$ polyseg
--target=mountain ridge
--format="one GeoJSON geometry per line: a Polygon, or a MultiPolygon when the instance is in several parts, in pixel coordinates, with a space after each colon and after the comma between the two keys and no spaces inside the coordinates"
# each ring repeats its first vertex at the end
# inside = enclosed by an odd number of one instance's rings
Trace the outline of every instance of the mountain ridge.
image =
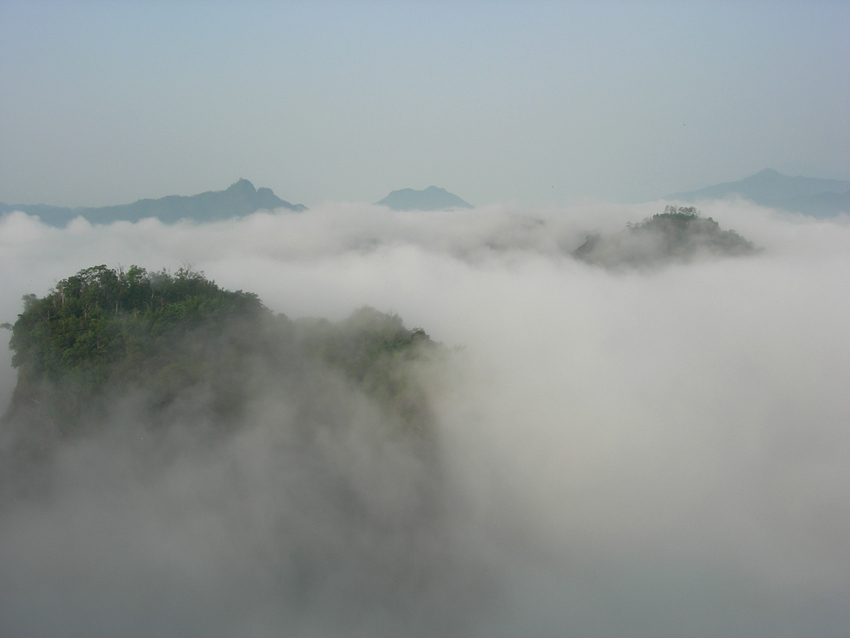
{"type": "Polygon", "coordinates": [[[846,212],[850,212],[850,181],[785,175],[773,169],[766,169],[736,182],[725,182],[693,191],[674,193],[665,199],[692,202],[702,200],[721,199],[734,195],[739,195],[759,205],[795,212],[814,217],[831,217],[846,212]]]}
{"type": "Polygon", "coordinates": [[[175,223],[184,219],[202,222],[217,221],[250,214],[259,210],[270,210],[283,208],[296,212],[307,210],[302,204],[292,204],[276,196],[271,189],[262,187],[258,189],[247,179],[242,178],[223,191],[210,191],[190,196],[172,195],[156,199],[141,199],[129,204],[95,207],[60,207],[41,204],[31,205],[19,204],[11,205],[0,203],[0,214],[19,210],[32,215],[38,215],[45,224],[56,227],[63,227],[70,221],[80,215],[92,224],[104,224],[116,221],[137,222],[144,218],[155,217],[164,223],[175,223]]]}

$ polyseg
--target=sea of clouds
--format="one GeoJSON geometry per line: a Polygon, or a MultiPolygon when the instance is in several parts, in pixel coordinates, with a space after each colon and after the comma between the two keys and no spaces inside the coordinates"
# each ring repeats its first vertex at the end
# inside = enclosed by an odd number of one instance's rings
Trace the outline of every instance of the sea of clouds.
{"type": "MultiPolygon", "coordinates": [[[[847,636],[850,623],[850,219],[814,220],[732,201],[702,204],[701,211],[764,249],[746,258],[706,259],[649,270],[612,272],[579,262],[569,255],[592,232],[611,232],[663,210],[663,203],[629,206],[598,204],[538,210],[503,204],[460,211],[403,213],[365,204],[327,203],[302,213],[264,212],[222,223],[164,225],[155,220],[93,226],[81,218],[58,230],[18,212],[0,218],[0,322],[14,322],[24,294],[45,295],[57,281],[93,265],[176,269],[191,264],[226,289],[255,291],[270,309],[290,316],[341,319],[363,304],[396,314],[453,350],[452,358],[429,372],[451,516],[433,542],[446,545],[416,560],[442,562],[416,601],[416,587],[400,581],[405,603],[378,595],[352,616],[349,587],[332,588],[295,614],[299,602],[256,571],[266,559],[250,552],[271,543],[278,531],[263,518],[287,489],[263,429],[248,434],[211,461],[192,461],[151,480],[95,460],[101,448],[78,448],[64,460],[67,488],[48,504],[0,511],[0,627],[9,635],[342,635],[418,635],[661,637],[666,636],[847,636]],[[226,467],[246,467],[253,507],[228,492],[226,467]],[[229,532],[235,515],[245,524],[229,532]]],[[[7,405],[16,381],[9,351],[0,351],[0,403],[7,405]]],[[[341,464],[370,465],[338,441],[333,449],[341,464]]],[[[318,521],[301,535],[325,533],[318,521]]]]}

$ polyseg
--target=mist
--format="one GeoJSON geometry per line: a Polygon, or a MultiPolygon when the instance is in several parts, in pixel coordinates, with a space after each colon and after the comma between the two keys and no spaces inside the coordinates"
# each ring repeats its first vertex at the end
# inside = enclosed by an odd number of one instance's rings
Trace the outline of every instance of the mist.
{"type": "MultiPolygon", "coordinates": [[[[220,446],[206,446],[186,427],[148,443],[135,438],[136,409],[127,397],[113,407],[113,433],[89,437],[60,451],[50,469],[51,487],[33,498],[7,497],[0,512],[0,633],[11,635],[215,635],[746,636],[845,636],[850,625],[850,395],[850,225],[846,216],[822,222],[730,200],[700,205],[701,211],[764,249],[740,259],[703,257],[648,270],[606,270],[570,256],[591,232],[614,232],[662,210],[665,203],[532,208],[503,204],[460,211],[403,214],[367,204],[327,202],[303,213],[265,212],[216,224],[166,226],[154,220],[93,226],[81,218],[58,230],[18,212],[0,218],[0,321],[14,322],[24,293],[43,295],[60,279],[97,264],[176,269],[189,263],[226,289],[256,292],[269,309],[289,316],[342,320],[364,304],[399,316],[446,346],[446,354],[417,367],[435,422],[436,475],[420,453],[394,440],[374,436],[368,424],[386,420],[372,403],[323,371],[288,394],[272,389],[269,370],[252,370],[256,391],[243,431],[220,446]],[[325,421],[348,424],[295,445],[286,437],[306,426],[299,408],[314,400],[306,388],[321,388],[338,398],[325,421]],[[341,517],[327,480],[328,471],[371,503],[361,525],[341,517]]],[[[9,351],[0,352],[0,401],[7,404],[16,380],[9,351]]],[[[182,408],[187,416],[200,399],[186,396],[182,408]]]]}

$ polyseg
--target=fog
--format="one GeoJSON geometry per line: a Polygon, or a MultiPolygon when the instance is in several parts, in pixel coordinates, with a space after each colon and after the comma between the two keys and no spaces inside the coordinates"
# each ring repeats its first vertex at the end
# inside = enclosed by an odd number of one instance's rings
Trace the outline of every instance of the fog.
{"type": "MultiPolygon", "coordinates": [[[[510,204],[435,213],[398,213],[366,204],[328,202],[303,213],[262,213],[218,224],[165,226],[154,220],[94,227],[80,218],[62,230],[17,212],[0,218],[0,321],[14,322],[26,292],[42,296],[59,280],[96,264],[176,269],[189,263],[225,288],[254,291],[267,306],[290,317],[344,318],[363,304],[396,314],[446,346],[450,355],[421,365],[438,432],[439,486],[429,477],[418,456],[397,442],[374,439],[365,425],[381,418],[369,403],[328,377],[316,382],[336,392],[350,428],[318,437],[306,448],[289,445],[286,438],[300,418],[290,399],[260,387],[245,430],[222,446],[196,451],[197,439],[182,430],[157,442],[158,450],[180,450],[175,457],[137,453],[131,404],[115,406],[116,432],[67,445],[50,470],[56,486],[37,499],[12,498],[0,510],[0,633],[7,635],[203,635],[738,636],[845,636],[850,628],[850,330],[850,223],[846,216],[818,222],[733,200],[699,205],[701,211],[764,249],[748,258],[704,258],[646,270],[605,270],[570,257],[590,232],[614,232],[664,209],[664,203],[531,209],[510,204]],[[357,526],[340,517],[323,480],[329,470],[370,499],[370,522],[357,526]],[[304,560],[314,565],[307,590],[291,585],[304,560]]],[[[16,380],[9,351],[0,358],[0,401],[7,404],[16,380]]]]}

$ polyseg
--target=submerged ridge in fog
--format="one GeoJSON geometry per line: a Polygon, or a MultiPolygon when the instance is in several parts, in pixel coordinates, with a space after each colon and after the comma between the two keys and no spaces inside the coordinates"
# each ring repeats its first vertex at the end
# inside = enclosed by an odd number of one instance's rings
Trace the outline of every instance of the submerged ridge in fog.
{"type": "MultiPolygon", "coordinates": [[[[444,490],[430,400],[416,368],[443,353],[421,329],[406,330],[399,317],[363,307],[341,322],[274,315],[251,293],[225,291],[197,272],[181,268],[173,275],[131,267],[125,272],[98,265],[61,280],[45,298],[29,297],[12,331],[13,362],[20,372],[9,411],[0,422],[5,444],[0,450],[0,513],[38,506],[46,500],[90,499],[91,516],[112,493],[127,503],[111,509],[109,516],[121,529],[137,507],[157,525],[163,512],[145,505],[114,481],[115,462],[131,470],[151,495],[185,511],[177,519],[177,542],[210,515],[217,521],[202,537],[196,559],[213,566],[222,559],[206,552],[236,552],[241,563],[231,575],[245,588],[262,591],[258,603],[277,602],[279,612],[296,621],[313,605],[325,605],[327,597],[345,600],[334,612],[356,625],[359,617],[391,605],[402,618],[422,612],[420,596],[431,608],[423,627],[459,626],[454,603],[436,600],[447,579],[467,579],[474,562],[456,555],[446,525],[451,499],[444,490]],[[96,484],[88,484],[71,469],[81,453],[96,484]],[[258,504],[262,511],[243,511],[242,498],[258,504]],[[211,510],[202,504],[211,497],[216,503],[211,510]],[[175,489],[186,492],[183,496],[166,495],[175,489]]],[[[230,619],[212,615],[191,620],[195,629],[241,633],[230,619]]],[[[109,533],[100,540],[122,552],[130,547],[109,533]]],[[[117,623],[131,621],[149,630],[153,627],[133,611],[117,623]]],[[[252,600],[233,589],[232,599],[250,607],[252,600]]],[[[173,532],[159,533],[157,543],[175,539],[173,532]]],[[[134,573],[122,574],[133,588],[134,573]]]]}
{"type": "Polygon", "coordinates": [[[192,196],[169,196],[157,199],[143,199],[131,204],[113,206],[66,208],[42,205],[9,205],[0,203],[0,213],[20,211],[39,216],[43,222],[52,226],[63,227],[70,221],[79,216],[92,223],[105,224],[117,221],[136,222],[146,218],[156,218],[165,223],[174,223],[184,219],[199,222],[209,222],[247,215],[257,211],[283,209],[299,212],[307,209],[301,204],[294,205],[279,198],[268,188],[257,189],[247,179],[241,179],[223,191],[211,191],[192,196]]]}

